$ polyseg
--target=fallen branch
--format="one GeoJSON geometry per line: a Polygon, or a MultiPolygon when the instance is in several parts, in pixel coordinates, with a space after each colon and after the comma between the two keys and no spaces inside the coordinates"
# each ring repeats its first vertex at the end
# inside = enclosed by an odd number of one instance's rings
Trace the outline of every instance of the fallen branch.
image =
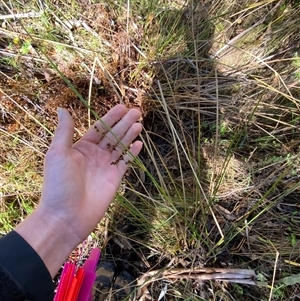
{"type": "Polygon", "coordinates": [[[0,15],[0,20],[14,19],[27,18],[34,18],[42,16],[43,12],[31,12],[27,13],[12,14],[6,15],[0,15]]]}
{"type": "Polygon", "coordinates": [[[137,281],[139,287],[138,292],[139,300],[144,299],[140,297],[143,296],[147,290],[146,287],[150,284],[156,281],[164,279],[173,280],[192,279],[200,281],[207,280],[211,280],[224,281],[243,284],[252,285],[257,285],[256,280],[256,275],[254,271],[249,269],[237,269],[215,268],[203,268],[183,269],[175,268],[170,270],[157,270],[146,273],[140,277],[137,281]]]}

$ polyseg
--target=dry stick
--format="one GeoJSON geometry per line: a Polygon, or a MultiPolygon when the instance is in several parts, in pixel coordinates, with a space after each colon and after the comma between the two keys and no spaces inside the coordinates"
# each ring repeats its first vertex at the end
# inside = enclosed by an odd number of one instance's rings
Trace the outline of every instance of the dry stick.
{"type": "Polygon", "coordinates": [[[120,101],[120,103],[124,104],[123,100],[122,99],[122,95],[123,97],[121,90],[119,86],[109,72],[107,72],[107,71],[98,57],[95,57],[95,59],[98,63],[101,69],[109,82],[113,89],[120,101]],[[121,96],[120,94],[121,92],[121,96]]]}
{"type": "Polygon", "coordinates": [[[145,54],[133,43],[132,44],[133,47],[143,58],[147,58],[145,54]]]}
{"type": "Polygon", "coordinates": [[[273,275],[271,289],[269,299],[268,301],[271,301],[272,300],[272,296],[274,288],[275,279],[276,275],[276,269],[278,261],[279,255],[279,253],[276,249],[276,255],[274,268],[273,273],[273,275]]]}
{"type": "MultiPolygon", "coordinates": [[[[68,31],[72,42],[74,43],[74,38],[72,32],[72,28],[74,27],[78,28],[77,27],[81,26],[90,33],[97,38],[99,38],[99,37],[96,32],[93,31],[84,21],[76,20],[70,20],[62,21],[52,10],[51,13],[59,24],[68,31]]],[[[46,6],[49,10],[49,6],[47,5],[46,6]]]]}
{"type": "Polygon", "coordinates": [[[168,279],[172,280],[183,279],[194,279],[199,281],[210,280],[225,281],[229,282],[246,284],[251,285],[257,285],[256,280],[256,275],[254,271],[249,269],[236,269],[214,268],[198,268],[184,269],[174,268],[174,269],[163,271],[159,270],[159,271],[156,270],[148,272],[138,279],[137,284],[138,282],[140,296],[142,292],[144,287],[160,279],[168,279]]]}
{"type": "Polygon", "coordinates": [[[236,42],[246,34],[251,31],[251,30],[264,22],[266,18],[266,16],[260,20],[253,25],[249,28],[245,30],[233,38],[220,49],[215,53],[212,56],[213,59],[217,59],[219,55],[220,54],[228,48],[232,47],[235,42],[236,42]]]}
{"type": "Polygon", "coordinates": [[[96,62],[96,58],[94,58],[93,64],[91,72],[90,82],[89,86],[88,101],[88,125],[90,128],[91,124],[91,103],[92,87],[93,81],[95,69],[96,62]]]}
{"type": "Polygon", "coordinates": [[[0,16],[0,20],[14,19],[27,18],[34,18],[41,17],[43,14],[43,12],[35,13],[37,12],[31,12],[27,13],[23,13],[15,14],[4,15],[0,16]]]}
{"type": "Polygon", "coordinates": [[[53,10],[51,10],[47,4],[44,4],[49,12],[50,12],[52,16],[53,16],[57,23],[61,25],[62,29],[64,29],[69,32],[71,32],[71,28],[70,25],[65,22],[64,22],[55,14],[53,10]]]}

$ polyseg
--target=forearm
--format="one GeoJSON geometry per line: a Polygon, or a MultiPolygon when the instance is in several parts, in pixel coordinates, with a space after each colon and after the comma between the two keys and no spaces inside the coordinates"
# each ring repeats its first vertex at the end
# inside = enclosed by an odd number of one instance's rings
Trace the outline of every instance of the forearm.
{"type": "Polygon", "coordinates": [[[43,261],[47,268],[52,278],[56,275],[58,271],[69,255],[78,243],[75,237],[70,235],[66,234],[67,226],[60,221],[37,209],[21,223],[16,227],[15,231],[27,241],[30,246],[34,249],[43,261]]]}

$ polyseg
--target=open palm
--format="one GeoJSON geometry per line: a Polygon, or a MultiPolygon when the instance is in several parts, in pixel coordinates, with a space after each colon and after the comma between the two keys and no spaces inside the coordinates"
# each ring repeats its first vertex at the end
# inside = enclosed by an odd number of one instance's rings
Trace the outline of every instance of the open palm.
{"type": "Polygon", "coordinates": [[[67,235],[71,235],[78,243],[86,238],[103,216],[109,205],[113,199],[129,163],[134,157],[138,155],[143,144],[139,141],[132,142],[142,130],[141,125],[137,122],[141,114],[137,109],[128,110],[122,105],[117,105],[106,114],[101,120],[96,122],[79,141],[73,144],[74,124],[72,118],[66,110],[60,110],[58,127],[45,160],[45,174],[41,202],[38,209],[51,216],[69,229],[67,235]]]}

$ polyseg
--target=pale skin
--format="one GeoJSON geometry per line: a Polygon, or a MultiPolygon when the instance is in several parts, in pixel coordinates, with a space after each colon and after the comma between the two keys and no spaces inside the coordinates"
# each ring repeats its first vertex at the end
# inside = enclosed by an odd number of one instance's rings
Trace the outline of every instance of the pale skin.
{"type": "Polygon", "coordinates": [[[104,124],[99,121],[87,131],[80,140],[73,144],[74,124],[72,119],[67,110],[59,109],[59,123],[52,142],[45,159],[44,176],[44,181],[40,203],[37,209],[21,223],[15,229],[35,250],[43,260],[52,277],[54,277],[73,249],[89,235],[104,215],[115,195],[121,180],[127,169],[129,162],[138,155],[142,147],[142,141],[131,142],[139,135],[142,129],[141,125],[137,122],[141,116],[140,110],[134,109],[128,110],[122,105],[117,105],[101,118],[104,124]],[[125,147],[130,149],[126,156],[122,156],[125,147]],[[107,130],[108,126],[114,134],[107,130]]]}

